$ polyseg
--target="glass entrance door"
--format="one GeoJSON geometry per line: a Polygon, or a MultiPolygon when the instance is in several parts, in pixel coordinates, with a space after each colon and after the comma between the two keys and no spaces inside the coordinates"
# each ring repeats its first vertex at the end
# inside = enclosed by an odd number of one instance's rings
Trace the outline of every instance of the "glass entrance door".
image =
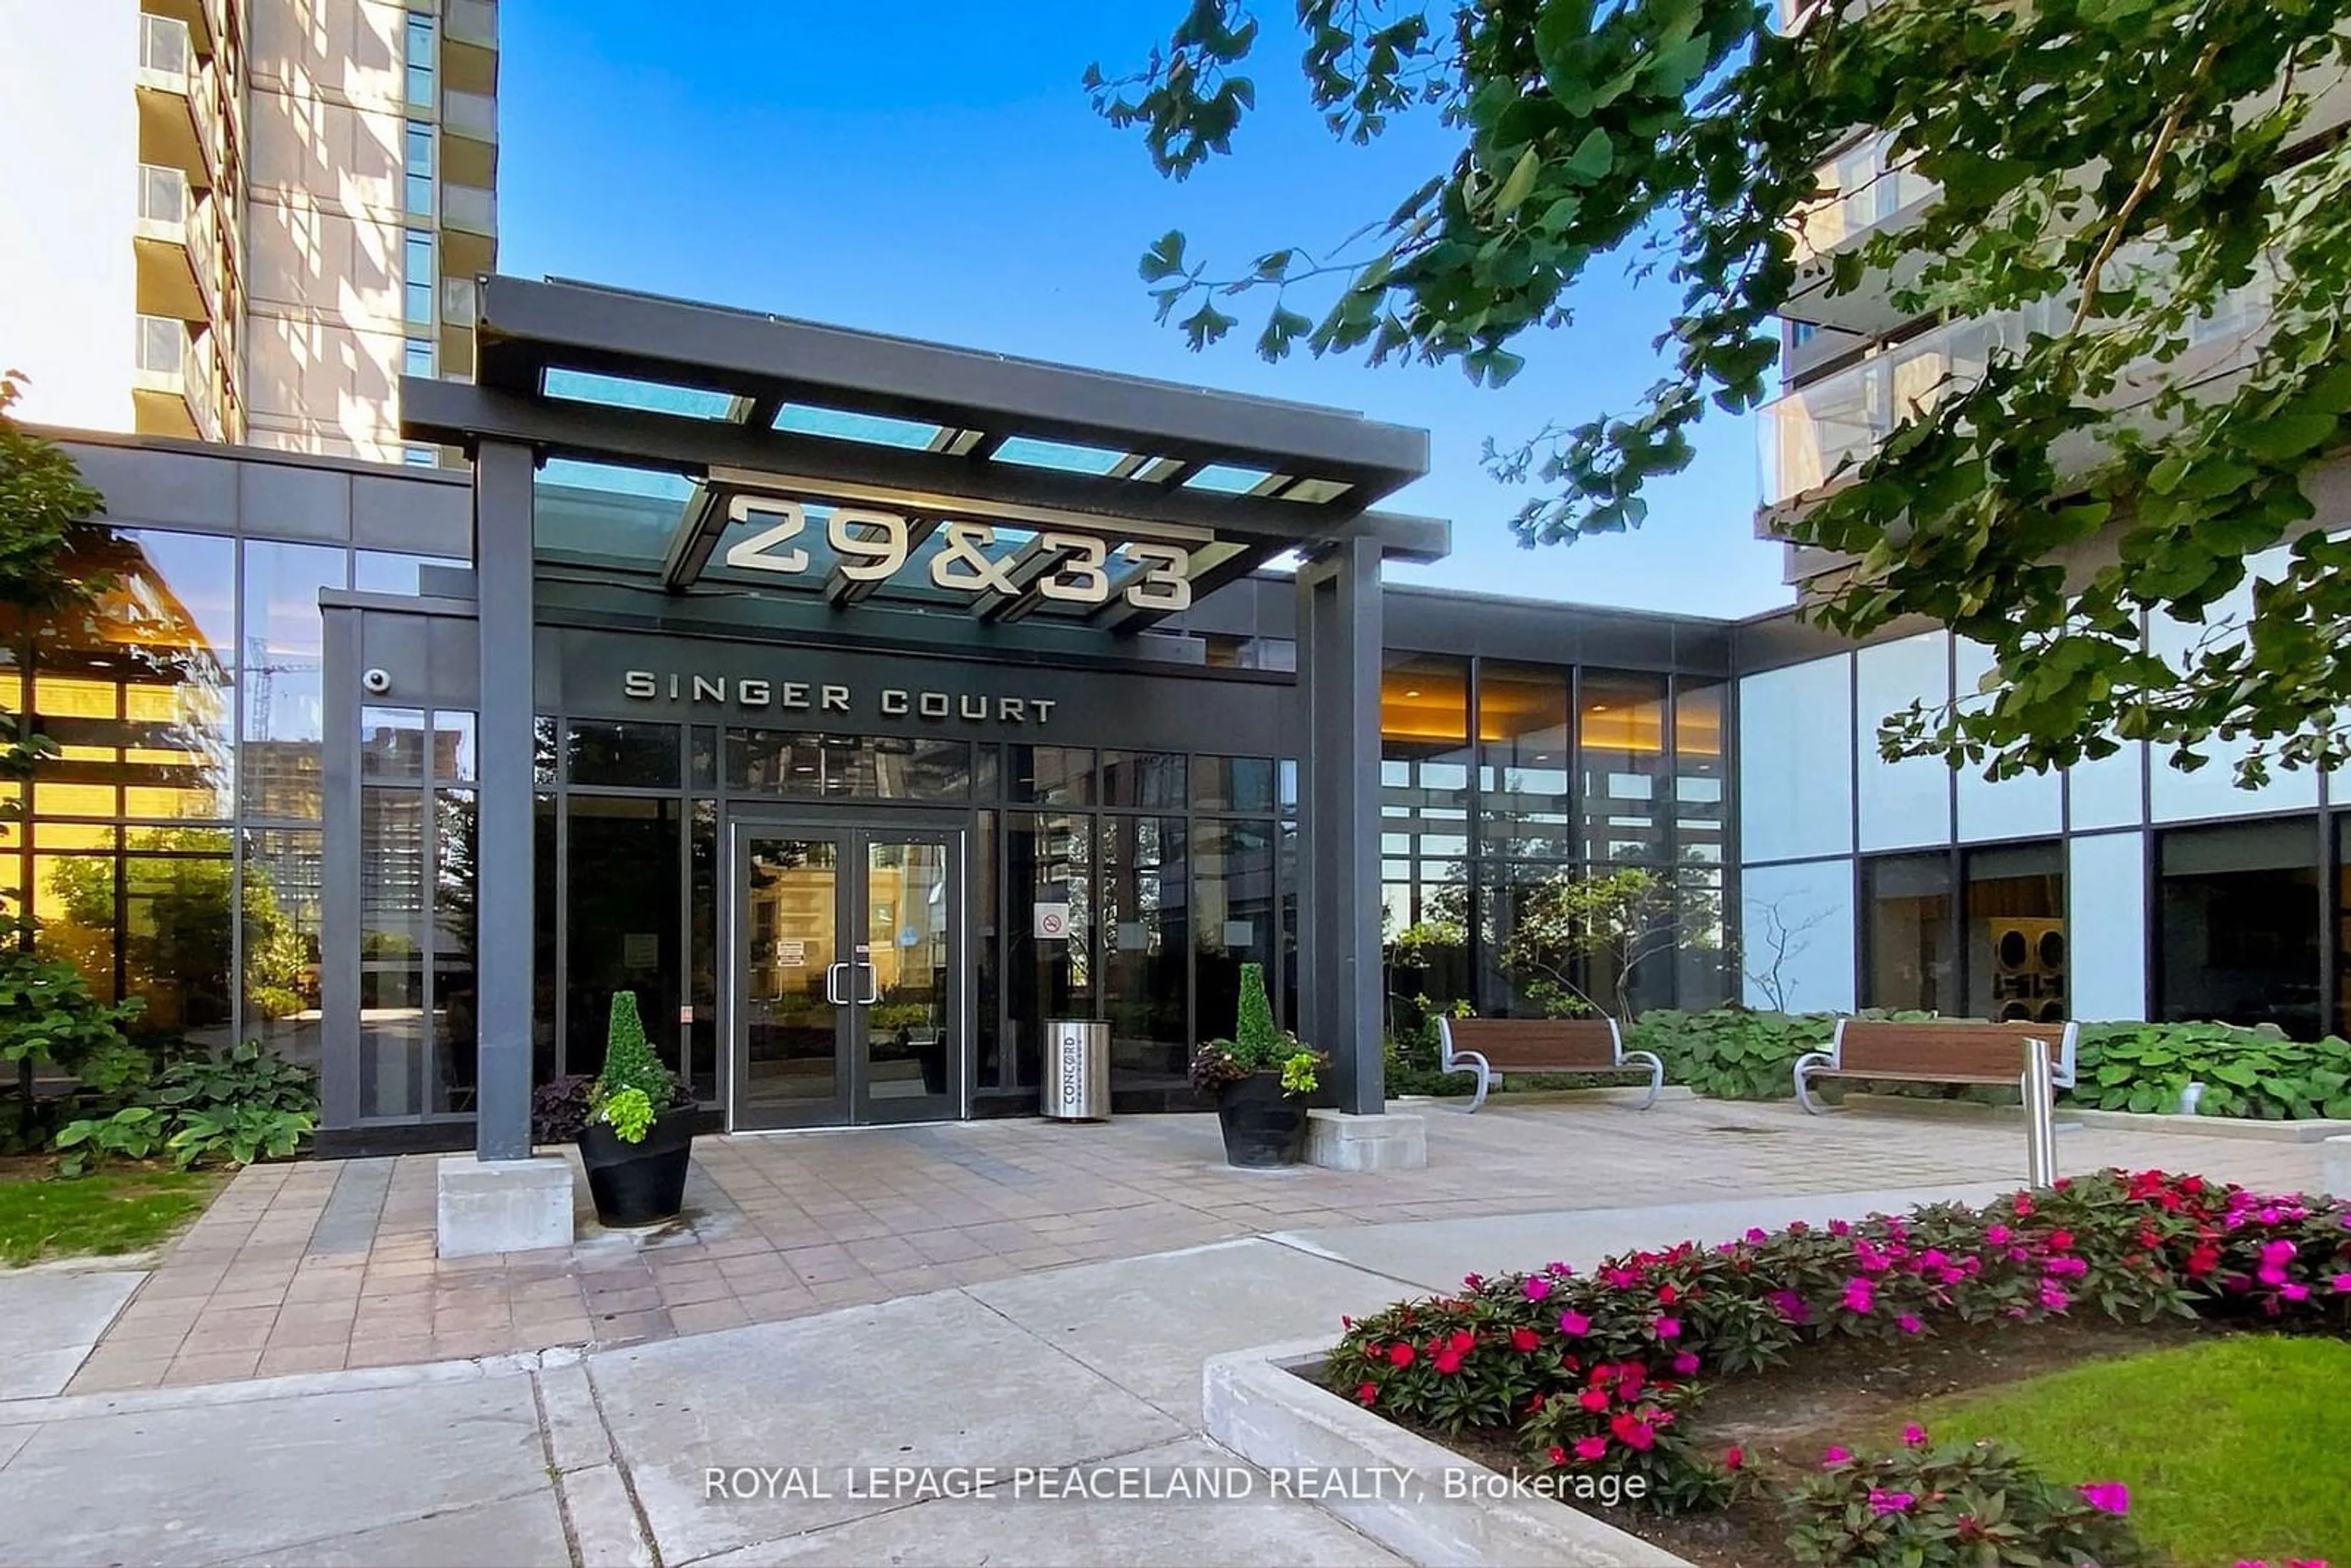
{"type": "Polygon", "coordinates": [[[947,1119],[961,1114],[968,1070],[961,1004],[961,888],[958,834],[947,829],[741,823],[734,848],[730,1126],[738,1130],[947,1119]]]}

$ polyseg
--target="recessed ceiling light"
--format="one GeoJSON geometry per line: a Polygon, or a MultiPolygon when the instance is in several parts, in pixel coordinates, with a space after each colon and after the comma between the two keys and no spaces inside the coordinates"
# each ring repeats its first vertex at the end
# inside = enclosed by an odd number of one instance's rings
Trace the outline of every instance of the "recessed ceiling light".
{"type": "Polygon", "coordinates": [[[1408,689],[1403,694],[1407,697],[1418,697],[1423,694],[1417,689],[1408,689]]]}
{"type": "Polygon", "coordinates": [[[1609,705],[1603,703],[1591,704],[1590,711],[1596,712],[1607,712],[1609,705]]]}

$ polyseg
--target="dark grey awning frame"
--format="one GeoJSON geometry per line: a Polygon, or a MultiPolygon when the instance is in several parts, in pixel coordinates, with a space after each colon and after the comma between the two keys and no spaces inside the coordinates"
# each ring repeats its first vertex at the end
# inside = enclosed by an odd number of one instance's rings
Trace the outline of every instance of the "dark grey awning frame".
{"type": "MultiPolygon", "coordinates": [[[[1371,538],[1384,558],[1426,562],[1447,553],[1447,524],[1369,510],[1427,469],[1426,433],[1335,410],[1045,363],[572,283],[491,277],[477,281],[475,382],[403,378],[401,423],[405,437],[475,450],[483,440],[528,446],[538,455],[661,469],[698,482],[661,564],[664,585],[682,591],[704,573],[737,494],[805,495],[882,503],[916,521],[946,517],[1092,532],[1107,538],[1218,542],[1201,591],[1292,550],[1311,558],[1343,541],[1371,538]],[[722,420],[549,396],[544,390],[549,370],[578,371],[731,397],[734,414],[722,420]],[[771,427],[788,402],[841,413],[926,422],[957,436],[952,445],[925,451],[771,427]],[[1134,455],[1106,475],[1015,465],[993,455],[1012,438],[1058,442],[1134,455]],[[1268,474],[1262,493],[1233,493],[1186,484],[1211,464],[1268,474]]],[[[1113,603],[1092,622],[1121,632],[1139,631],[1159,616],[1113,603]]],[[[831,580],[820,586],[837,607],[866,598],[870,585],[831,580]]],[[[1026,606],[982,605],[997,618],[1026,612],[1026,606]]]]}

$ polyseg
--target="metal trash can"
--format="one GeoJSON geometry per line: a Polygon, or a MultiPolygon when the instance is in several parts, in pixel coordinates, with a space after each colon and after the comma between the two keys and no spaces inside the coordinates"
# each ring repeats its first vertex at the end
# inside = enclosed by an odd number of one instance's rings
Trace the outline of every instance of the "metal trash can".
{"type": "Polygon", "coordinates": [[[1050,1119],[1107,1121],[1111,1114],[1110,1073],[1110,1030],[1108,1024],[1086,1020],[1057,1019],[1045,1024],[1046,1043],[1040,1114],[1050,1119]]]}

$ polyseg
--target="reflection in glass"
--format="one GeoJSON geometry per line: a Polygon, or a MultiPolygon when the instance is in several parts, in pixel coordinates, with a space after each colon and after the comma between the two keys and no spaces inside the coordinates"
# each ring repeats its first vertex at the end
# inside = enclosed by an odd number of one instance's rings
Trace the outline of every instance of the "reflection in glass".
{"type": "Polygon", "coordinates": [[[968,741],[902,737],[863,737],[768,730],[730,730],[726,735],[727,784],[730,789],[809,798],[954,801],[968,798],[972,751],[968,741]]]}
{"type": "Polygon", "coordinates": [[[559,1062],[558,934],[559,842],[559,818],[556,795],[541,793],[534,795],[534,890],[532,1033],[534,1083],[546,1082],[565,1072],[592,1071],[601,1067],[601,1060],[585,1063],[559,1062]]]}
{"type": "Polygon", "coordinates": [[[312,831],[262,829],[244,832],[244,1033],[284,1059],[316,1069],[320,1065],[320,913],[323,898],[323,855],[320,833],[312,831]]]}
{"type": "Polygon", "coordinates": [[[344,586],[348,557],[340,548],[253,540],[246,543],[243,592],[243,672],[245,686],[242,790],[246,811],[267,817],[316,821],[320,813],[320,741],[323,735],[323,622],[319,601],[320,591],[344,586]]]}
{"type": "Polygon", "coordinates": [[[743,992],[746,1007],[744,1081],[735,1087],[735,1115],[738,1124],[758,1125],[832,1119],[841,1105],[837,1049],[841,1011],[827,995],[825,979],[837,959],[837,897],[841,870],[834,840],[758,835],[747,840],[744,917],[747,950],[743,992]]]}
{"type": "Polygon", "coordinates": [[[1655,862],[1665,855],[1664,815],[1659,800],[1661,781],[1665,777],[1666,677],[1659,675],[1585,669],[1582,674],[1578,735],[1583,855],[1592,861],[1655,862]]]}
{"type": "Polygon", "coordinates": [[[679,1068],[681,980],[678,904],[681,801],[664,799],[603,797],[574,793],[568,800],[565,889],[568,921],[566,1058],[573,1071],[595,1071],[601,1065],[613,993],[633,989],[649,1041],[674,1071],[679,1068]]]}
{"type": "Polygon", "coordinates": [[[2061,1021],[2071,1016],[2067,1004],[2068,948],[2062,845],[2053,840],[1970,851],[1966,861],[1967,1015],[1980,1019],[2061,1021]]]}
{"type": "Polygon", "coordinates": [[[2319,1021],[2319,914],[2316,823],[2305,819],[2168,831],[2159,835],[2157,923],[2156,1017],[2162,1021],[2217,1020],[2247,1026],[2273,1023],[2299,1040],[2314,1038],[2319,1021]]]}
{"type": "MultiPolygon", "coordinates": [[[[950,853],[942,843],[872,841],[866,846],[866,924],[862,951],[850,956],[847,989],[861,1001],[869,1092],[877,1118],[915,1108],[903,1103],[955,1095],[962,1060],[952,1040],[950,853]]],[[[922,1108],[938,1114],[953,1113],[950,1103],[922,1108]]]]}
{"type": "MultiPolygon", "coordinates": [[[[1143,816],[1102,818],[1100,923],[1102,933],[1103,1014],[1111,1024],[1114,1087],[1179,1091],[1186,1083],[1189,1045],[1185,971],[1189,946],[1186,894],[1186,826],[1183,819],[1143,816]]],[[[1214,824],[1221,831],[1239,824],[1214,824]]]]}
{"type": "Polygon", "coordinates": [[[1030,1089],[1039,1084],[1044,1019],[1094,1018],[1092,819],[1086,814],[1006,812],[1004,879],[1011,915],[1007,932],[1005,965],[1008,1016],[1017,1086],[1030,1089]],[[1069,911],[1066,937],[1036,937],[1031,912],[1037,904],[1066,904],[1069,911]]]}
{"type": "Polygon", "coordinates": [[[413,1117],[423,1112],[425,1040],[425,957],[429,931],[425,864],[424,794],[421,789],[376,787],[362,789],[360,816],[360,1102],[361,1117],[413,1117]]]}
{"type": "Polygon", "coordinates": [[[1674,708],[1674,810],[1679,861],[1720,863],[1725,858],[1729,768],[1725,745],[1725,702],[1727,684],[1677,680],[1674,708]]]}
{"type": "Polygon", "coordinates": [[[1948,853],[1872,857],[1862,862],[1865,958],[1863,1006],[1950,1012],[1958,1007],[1957,962],[1952,928],[1952,867],[1948,853]]]}
{"type": "Polygon", "coordinates": [[[1094,803],[1093,752],[1087,748],[1012,745],[1006,747],[1008,799],[1043,805],[1081,806],[1094,803]]]}
{"type": "Polygon", "coordinates": [[[977,814],[977,829],[970,851],[969,896],[972,901],[966,922],[975,936],[971,965],[975,979],[977,1032],[975,1049],[977,1092],[982,1093],[1012,1086],[1007,1080],[998,1024],[998,1004],[1004,977],[998,913],[999,894],[997,870],[996,813],[983,810],[977,814]]]}
{"type": "Polygon", "coordinates": [[[1267,965],[1270,979],[1277,951],[1273,824],[1270,822],[1202,820],[1196,822],[1191,849],[1192,938],[1195,952],[1197,1032],[1202,1039],[1228,1037],[1237,1023],[1242,964],[1267,965]]]}
{"type": "Polygon", "coordinates": [[[698,1100],[707,1103],[716,1100],[717,994],[719,967],[718,940],[717,807],[715,801],[705,800],[691,802],[689,854],[690,944],[687,1005],[693,1013],[686,1030],[689,1061],[688,1077],[698,1100]]]}
{"type": "Polygon", "coordinates": [[[39,620],[31,637],[31,706],[61,754],[44,765],[34,805],[38,813],[174,820],[221,818],[229,813],[233,776],[233,684],[235,584],[233,539],[147,530],[96,530],[72,552],[68,570],[109,583],[89,603],[39,620]]]}
{"type": "Polygon", "coordinates": [[[1102,805],[1183,810],[1186,795],[1186,758],[1182,754],[1113,751],[1102,752],[1100,773],[1102,805]]]}
{"type": "Polygon", "coordinates": [[[637,722],[601,722],[573,720],[569,725],[566,741],[566,765],[570,784],[625,788],[675,789],[679,782],[680,728],[677,725],[637,722]]]}
{"type": "Polygon", "coordinates": [[[475,978],[477,946],[476,810],[471,790],[442,789],[433,797],[436,826],[432,974],[434,1079],[428,1109],[436,1112],[470,1112],[475,1108],[478,1040],[475,978]]]}
{"type": "Polygon", "coordinates": [[[1274,759],[1263,758],[1202,756],[1196,759],[1196,806],[1200,810],[1268,814],[1275,809],[1276,781],[1274,759]]]}
{"type": "Polygon", "coordinates": [[[1467,901],[1463,889],[1468,847],[1471,749],[1468,742],[1468,666],[1464,660],[1393,653],[1386,656],[1382,689],[1381,836],[1384,922],[1395,931],[1423,922],[1465,918],[1467,901]]]}
{"type": "Polygon", "coordinates": [[[1516,858],[1562,859],[1571,856],[1568,672],[1562,668],[1486,661],[1479,673],[1481,853],[1516,858]]]}
{"type": "Polygon", "coordinates": [[[469,784],[476,782],[476,716],[470,711],[437,709],[433,713],[434,740],[432,750],[434,779],[448,782],[469,784]]]}
{"type": "Polygon", "coordinates": [[[360,759],[361,778],[371,781],[418,780],[423,779],[426,750],[423,711],[413,709],[363,707],[360,716],[360,759]]]}
{"type": "Polygon", "coordinates": [[[99,857],[40,854],[34,856],[33,913],[39,924],[35,946],[42,957],[72,963],[101,1001],[119,1000],[116,953],[119,928],[115,856],[99,857]]]}

